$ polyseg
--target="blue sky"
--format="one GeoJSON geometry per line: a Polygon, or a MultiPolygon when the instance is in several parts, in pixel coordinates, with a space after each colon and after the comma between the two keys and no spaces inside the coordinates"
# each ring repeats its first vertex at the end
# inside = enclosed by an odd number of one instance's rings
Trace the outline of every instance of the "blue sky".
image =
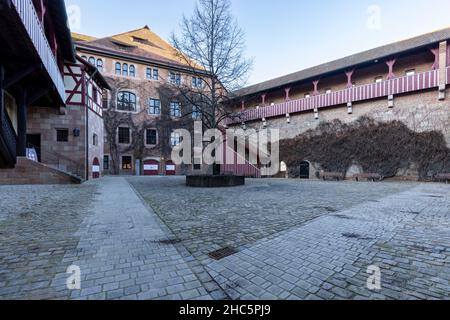
{"type": "MultiPolygon", "coordinates": [[[[256,83],[385,44],[450,26],[450,0],[444,0],[317,0],[313,1],[299,0],[233,0],[233,13],[246,34],[247,48],[247,55],[254,58],[255,62],[248,84],[256,83]]],[[[195,5],[196,0],[65,0],[68,7],[73,31],[101,37],[123,32],[147,25],[166,40],[173,31],[177,32],[180,19],[183,14],[190,15],[195,5]],[[79,9],[80,15],[76,14],[79,9]]]]}

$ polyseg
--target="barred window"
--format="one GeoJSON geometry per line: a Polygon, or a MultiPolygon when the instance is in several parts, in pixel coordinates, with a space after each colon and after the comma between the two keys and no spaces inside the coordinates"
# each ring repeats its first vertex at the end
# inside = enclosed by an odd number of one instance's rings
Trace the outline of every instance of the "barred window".
{"type": "Polygon", "coordinates": [[[109,170],[109,157],[108,155],[104,155],[103,165],[103,169],[106,171],[109,170]]]}
{"type": "Polygon", "coordinates": [[[119,144],[130,144],[130,129],[126,127],[119,127],[118,130],[118,140],[119,144]]]}
{"type": "Polygon", "coordinates": [[[157,143],[157,131],[154,129],[147,129],[146,132],[146,144],[149,145],[156,145],[157,143]]]}
{"type": "Polygon", "coordinates": [[[69,130],[67,129],[58,129],[56,130],[57,142],[68,142],[69,132],[69,130]]]}

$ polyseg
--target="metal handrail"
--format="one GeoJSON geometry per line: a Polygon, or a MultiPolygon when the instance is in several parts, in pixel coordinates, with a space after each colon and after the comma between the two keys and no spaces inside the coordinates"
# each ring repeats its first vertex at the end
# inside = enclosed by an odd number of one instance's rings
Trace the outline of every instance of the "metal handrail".
{"type": "Polygon", "coordinates": [[[1,124],[0,125],[1,133],[3,137],[6,142],[8,150],[13,158],[16,158],[16,154],[17,136],[16,134],[12,123],[8,116],[7,115],[5,110],[0,116],[0,120],[1,124]]]}

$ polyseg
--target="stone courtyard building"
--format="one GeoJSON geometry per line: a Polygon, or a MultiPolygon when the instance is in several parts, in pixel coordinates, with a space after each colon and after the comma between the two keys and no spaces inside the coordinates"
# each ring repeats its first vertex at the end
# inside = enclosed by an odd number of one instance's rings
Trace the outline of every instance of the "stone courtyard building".
{"type": "Polygon", "coordinates": [[[68,23],[64,0],[7,0],[0,3],[0,39],[3,44],[0,49],[0,169],[0,184],[27,184],[79,182],[100,176],[100,162],[103,157],[103,124],[101,103],[104,90],[110,89],[108,85],[96,68],[81,58],[76,56],[68,23]]]}
{"type": "Polygon", "coordinates": [[[204,86],[204,80],[198,77],[198,72],[192,74],[192,68],[184,61],[173,47],[145,26],[143,28],[99,39],[74,33],[73,37],[76,42],[77,53],[99,69],[113,89],[103,98],[105,125],[105,154],[102,162],[105,174],[173,175],[185,173],[186,168],[174,164],[171,159],[172,147],[180,144],[180,137],[172,130],[183,128],[189,129],[197,115],[193,106],[185,101],[177,89],[183,86],[201,90],[204,86]]]}
{"type": "MultiPolygon", "coordinates": [[[[450,79],[450,28],[448,28],[370,50],[264,82],[247,87],[235,92],[233,110],[242,116],[228,122],[231,128],[257,129],[271,128],[280,130],[280,139],[292,139],[311,129],[315,129],[320,123],[337,119],[349,125],[364,115],[382,122],[398,120],[415,132],[435,131],[444,134],[446,145],[450,147],[450,104],[448,99],[450,79]]],[[[301,178],[315,178],[321,170],[320,165],[307,159],[298,159],[301,163],[300,174],[301,178]]],[[[400,169],[398,175],[416,177],[417,173],[413,166],[400,169]]],[[[357,164],[347,173],[347,177],[362,173],[357,164]]],[[[285,177],[289,169],[281,158],[281,176],[285,177]]]]}

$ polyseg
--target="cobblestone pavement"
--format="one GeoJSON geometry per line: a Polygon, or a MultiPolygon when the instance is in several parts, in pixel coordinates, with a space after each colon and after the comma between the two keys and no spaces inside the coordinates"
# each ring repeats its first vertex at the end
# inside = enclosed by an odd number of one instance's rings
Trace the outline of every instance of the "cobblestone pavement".
{"type": "Polygon", "coordinates": [[[66,267],[61,262],[65,254],[75,250],[79,239],[75,234],[81,223],[88,213],[88,207],[93,198],[96,188],[92,185],[86,184],[82,186],[0,186],[0,299],[44,299],[57,298],[63,296],[51,288],[50,283],[56,273],[66,273],[66,267]]]}
{"type": "MultiPolygon", "coordinates": [[[[6,220],[1,221],[2,248],[0,259],[0,298],[9,299],[17,298],[22,299],[212,299],[186,261],[189,257],[182,257],[165,233],[157,217],[140,199],[124,178],[106,178],[92,185],[87,184],[77,188],[63,187],[14,187],[14,191],[27,191],[42,196],[44,191],[49,194],[47,201],[33,208],[30,221],[24,221],[17,218],[17,213],[23,210],[2,202],[2,209],[7,209],[6,220]],[[81,272],[81,290],[69,291],[65,285],[69,275],[65,272],[70,265],[80,266],[81,272]],[[81,213],[73,213],[80,205],[83,209],[81,213]],[[93,199],[91,195],[94,188],[97,192],[93,199]]],[[[8,194],[7,188],[2,188],[2,194],[8,194]]],[[[35,202],[41,202],[36,196],[35,202]]],[[[22,200],[29,200],[25,195],[22,200]]]]}
{"type": "Polygon", "coordinates": [[[362,203],[379,200],[389,195],[413,188],[415,184],[385,183],[380,184],[360,183],[328,183],[308,181],[277,179],[269,180],[247,180],[247,185],[242,187],[206,189],[200,188],[186,188],[185,178],[179,177],[134,177],[128,179],[136,189],[153,208],[194,257],[206,264],[210,262],[208,253],[226,246],[241,248],[252,244],[256,241],[303,224],[323,215],[329,215],[362,203]]]}
{"type": "Polygon", "coordinates": [[[102,179],[77,186],[0,186],[0,299],[312,299],[433,299],[450,298],[450,186],[439,184],[383,183],[341,183],[305,182],[297,180],[249,180],[246,186],[228,189],[198,189],[185,187],[183,177],[116,177],[102,179]],[[382,274],[382,291],[370,291],[366,289],[368,265],[380,266],[382,274]],[[81,269],[81,290],[68,291],[66,287],[68,265],[78,265],[81,269]],[[235,247],[238,253],[218,261],[209,258],[208,253],[226,246],[235,247]]]}
{"type": "Polygon", "coordinates": [[[231,299],[450,299],[450,186],[439,184],[387,183],[339,183],[303,182],[292,180],[248,180],[247,186],[229,189],[189,189],[184,187],[182,178],[162,179],[133,178],[129,179],[192,254],[204,264],[209,273],[231,299]],[[382,291],[367,290],[368,267],[374,265],[381,269],[382,291]],[[240,252],[219,261],[210,260],[207,253],[226,246],[237,247],[240,252]]]}
{"type": "Polygon", "coordinates": [[[378,202],[364,203],[347,210],[325,216],[287,232],[273,239],[265,239],[234,255],[217,262],[210,263],[207,268],[212,276],[232,299],[415,299],[450,299],[450,187],[443,185],[421,185],[410,190],[389,196],[378,202]],[[368,267],[374,265],[381,269],[381,290],[372,291],[367,289],[368,267]]]}

